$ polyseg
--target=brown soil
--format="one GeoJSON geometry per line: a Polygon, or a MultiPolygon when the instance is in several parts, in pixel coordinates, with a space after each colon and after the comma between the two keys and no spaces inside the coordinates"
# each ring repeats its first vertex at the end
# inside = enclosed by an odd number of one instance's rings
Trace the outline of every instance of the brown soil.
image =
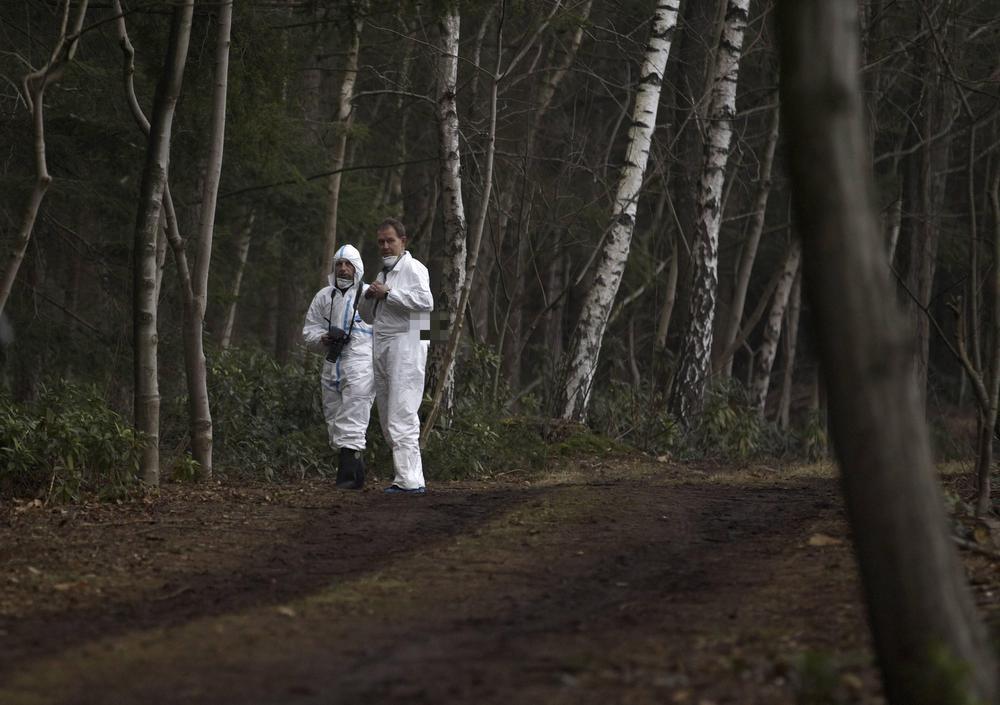
{"type": "MultiPolygon", "coordinates": [[[[436,483],[424,497],[384,496],[376,485],[360,492],[340,492],[320,481],[278,486],[166,487],[157,498],[117,505],[99,504],[57,508],[3,505],[0,514],[0,704],[66,703],[326,704],[331,703],[686,703],[696,704],[881,703],[863,621],[855,570],[835,480],[821,475],[769,468],[731,471],[617,458],[585,461],[541,481],[436,483]]],[[[980,603],[989,614],[996,614],[997,566],[986,557],[965,556],[980,603]]]]}

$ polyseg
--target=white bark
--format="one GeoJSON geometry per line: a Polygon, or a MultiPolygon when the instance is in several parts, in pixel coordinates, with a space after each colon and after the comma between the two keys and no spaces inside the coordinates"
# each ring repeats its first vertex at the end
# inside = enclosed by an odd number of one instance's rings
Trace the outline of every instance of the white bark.
{"type": "Polygon", "coordinates": [[[764,419],[767,395],[770,385],[770,379],[780,337],[782,325],[791,292],[799,269],[801,246],[798,239],[793,239],[789,247],[783,266],[783,270],[776,289],[764,331],[762,343],[753,365],[754,370],[751,387],[751,398],[760,418],[764,419]]]}
{"type": "MultiPolygon", "coordinates": [[[[497,122],[498,84],[501,76],[500,65],[501,55],[498,50],[496,66],[490,80],[490,106],[482,196],[482,201],[471,234],[468,261],[448,340],[442,356],[440,369],[445,370],[444,377],[439,377],[434,390],[430,409],[422,430],[420,439],[421,447],[425,444],[439,413],[443,407],[442,401],[447,390],[445,382],[448,375],[452,375],[465,314],[468,305],[472,283],[475,279],[480,248],[488,214],[493,184],[497,122]]],[[[497,36],[497,47],[502,46],[502,23],[498,23],[497,36]]],[[[458,17],[457,8],[454,12],[454,32],[457,41],[458,17]]]]}
{"type": "Polygon", "coordinates": [[[33,126],[36,175],[35,184],[28,198],[6,268],[0,277],[0,316],[4,311],[29,243],[42,201],[52,179],[47,167],[44,127],[44,94],[47,87],[60,79],[68,63],[72,61],[79,44],[79,37],[88,6],[88,0],[81,0],[71,27],[69,23],[72,0],[65,0],[59,34],[54,47],[45,65],[25,75],[22,82],[23,97],[31,113],[33,126]]]}
{"type": "Polygon", "coordinates": [[[749,0],[728,0],[715,63],[713,84],[707,117],[708,123],[704,165],[699,183],[696,240],[693,255],[693,281],[689,312],[689,327],[683,343],[671,394],[671,410],[686,424],[701,410],[710,370],[718,281],[718,246],[722,212],[721,198],[732,139],[732,121],[735,115],[737,82],[744,33],[748,20],[749,0]]]}
{"type": "MultiPolygon", "coordinates": [[[[773,110],[765,151],[761,160],[757,192],[753,208],[753,215],[748,236],[741,255],[724,344],[727,349],[736,338],[740,328],[753,267],[764,227],[767,205],[770,193],[772,167],[780,130],[780,111],[777,104],[773,110]]],[[[730,377],[732,372],[733,356],[728,356],[720,360],[718,365],[724,377],[730,377]]]]}
{"type": "Polygon", "coordinates": [[[191,289],[190,296],[185,296],[183,332],[188,399],[189,431],[193,458],[199,465],[199,477],[203,480],[210,478],[212,473],[213,426],[208,394],[206,360],[204,352],[204,324],[218,191],[221,175],[225,130],[230,41],[233,9],[233,2],[223,2],[218,6],[213,99],[209,143],[202,193],[196,260],[190,283],[191,289]]]}
{"type": "Polygon", "coordinates": [[[153,487],[159,484],[159,398],[157,367],[156,249],[162,200],[167,179],[172,121],[182,81],[190,35],[193,11],[193,0],[188,0],[174,8],[166,59],[157,88],[142,179],[133,250],[134,263],[133,278],[134,392],[135,428],[146,436],[148,444],[143,450],[140,465],[143,482],[153,487]]]}
{"type": "Polygon", "coordinates": [[[337,133],[330,165],[332,173],[328,185],[327,213],[324,230],[324,246],[318,281],[323,285],[327,284],[337,243],[337,225],[343,169],[346,159],[348,134],[353,122],[353,106],[354,88],[357,78],[360,49],[360,39],[363,27],[363,20],[357,11],[352,25],[353,30],[344,69],[344,77],[341,85],[338,103],[337,126],[337,133]]]}
{"type": "MultiPolygon", "coordinates": [[[[460,298],[465,284],[467,252],[467,223],[462,193],[459,124],[456,93],[457,88],[460,17],[456,6],[446,12],[439,22],[440,36],[439,56],[437,62],[437,109],[439,152],[439,176],[444,224],[444,250],[441,295],[436,303],[437,312],[446,318],[446,328],[450,331],[456,324],[460,298]]],[[[431,346],[428,364],[429,388],[436,389],[442,387],[442,409],[446,421],[450,419],[454,398],[454,366],[446,363],[447,348],[439,344],[431,346]]],[[[480,206],[485,210],[487,206],[485,202],[480,206]]]]}
{"type": "Polygon", "coordinates": [[[619,178],[608,235],[601,253],[594,282],[585,299],[580,317],[571,342],[561,415],[563,419],[583,420],[586,416],[592,386],[609,314],[620,284],[629,252],[634,228],[637,205],[655,126],[662,80],[678,18],[679,0],[660,0],[654,12],[651,37],[647,46],[634,108],[626,156],[619,178]]]}

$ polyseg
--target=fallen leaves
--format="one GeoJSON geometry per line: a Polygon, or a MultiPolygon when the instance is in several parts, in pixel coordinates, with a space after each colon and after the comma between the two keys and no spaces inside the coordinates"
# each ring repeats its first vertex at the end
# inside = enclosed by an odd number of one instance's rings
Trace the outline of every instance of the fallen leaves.
{"type": "Polygon", "coordinates": [[[809,546],[820,547],[843,545],[843,540],[821,533],[816,533],[811,536],[807,542],[809,546]]]}

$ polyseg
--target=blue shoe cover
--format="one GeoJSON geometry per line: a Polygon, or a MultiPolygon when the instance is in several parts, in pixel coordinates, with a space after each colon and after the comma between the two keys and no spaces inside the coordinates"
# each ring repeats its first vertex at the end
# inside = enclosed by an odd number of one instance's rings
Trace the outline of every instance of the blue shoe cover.
{"type": "Polygon", "coordinates": [[[389,494],[425,494],[426,492],[425,487],[420,487],[412,489],[405,489],[396,485],[392,485],[384,489],[384,493],[389,494]]]}

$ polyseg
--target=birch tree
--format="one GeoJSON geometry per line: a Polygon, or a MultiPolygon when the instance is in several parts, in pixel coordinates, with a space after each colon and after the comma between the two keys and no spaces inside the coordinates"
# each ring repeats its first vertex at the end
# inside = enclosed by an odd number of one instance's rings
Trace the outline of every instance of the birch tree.
{"type": "Polygon", "coordinates": [[[651,35],[647,45],[633,112],[626,155],[619,177],[608,234],[601,252],[594,282],[586,295],[581,313],[569,347],[569,362],[562,397],[561,418],[582,421],[586,415],[598,360],[609,314],[620,284],[629,252],[635,224],[635,216],[655,125],[663,76],[678,18],[679,0],[659,0],[653,15],[651,35]]]}
{"type": "Polygon", "coordinates": [[[59,80],[74,57],[80,42],[80,34],[87,11],[89,0],[80,0],[70,25],[73,0],[65,0],[62,12],[59,32],[54,46],[47,61],[42,67],[29,71],[22,80],[22,96],[32,117],[33,135],[33,149],[35,161],[35,182],[27,200],[6,268],[0,278],[0,316],[4,310],[29,244],[43,199],[52,180],[46,157],[44,110],[44,100],[46,88],[59,80]]]}
{"type": "Polygon", "coordinates": [[[832,432],[878,660],[888,701],[893,705],[939,705],[944,702],[997,703],[997,666],[957,558],[935,472],[921,396],[913,381],[912,334],[897,306],[885,269],[885,252],[874,213],[873,180],[861,100],[857,3],[853,0],[782,0],[778,5],[782,63],[782,98],[796,214],[803,243],[804,284],[810,303],[828,397],[832,432]]]}
{"type": "Polygon", "coordinates": [[[143,171],[134,237],[133,254],[134,421],[137,430],[146,435],[147,441],[140,460],[141,475],[145,485],[156,486],[159,482],[159,420],[160,400],[157,367],[157,339],[156,258],[157,238],[162,202],[168,171],[171,131],[176,104],[179,96],[187,56],[193,13],[193,0],[187,0],[174,7],[165,60],[157,86],[143,171]]]}
{"type": "MultiPolygon", "coordinates": [[[[448,331],[455,325],[459,302],[465,284],[467,257],[467,224],[462,193],[459,120],[457,102],[457,86],[459,51],[460,17],[457,7],[450,7],[439,21],[439,41],[437,65],[436,108],[438,132],[439,176],[444,226],[443,264],[441,293],[436,304],[438,313],[446,318],[448,331]]],[[[445,346],[435,345],[431,347],[428,369],[429,388],[442,388],[442,403],[446,419],[450,418],[454,392],[454,366],[445,364],[446,352],[445,346]]],[[[485,200],[481,206],[485,211],[487,205],[485,200]]]]}
{"type": "Polygon", "coordinates": [[[758,353],[755,358],[751,387],[751,400],[761,420],[765,417],[767,395],[770,385],[771,373],[780,337],[782,324],[799,267],[801,248],[798,239],[793,239],[788,249],[764,330],[762,342],[758,353]]]}
{"type": "MultiPolygon", "coordinates": [[[[181,235],[167,176],[163,187],[162,210],[163,229],[176,260],[183,311],[183,326],[182,333],[186,376],[190,442],[193,457],[199,466],[199,476],[204,480],[212,475],[212,421],[207,384],[207,366],[204,351],[204,324],[218,189],[220,182],[224,140],[229,53],[233,6],[231,2],[220,4],[217,19],[214,87],[209,132],[209,143],[202,189],[197,245],[193,272],[188,260],[185,240],[181,235]]],[[[119,41],[126,58],[124,75],[127,95],[134,118],[148,137],[151,133],[151,126],[138,103],[132,78],[134,70],[134,50],[128,36],[119,0],[114,0],[119,41]]],[[[163,269],[160,261],[158,271],[163,269]]]]}
{"type": "Polygon", "coordinates": [[[363,16],[364,2],[350,2],[352,32],[344,68],[344,76],[339,93],[336,134],[330,165],[331,173],[328,184],[326,220],[324,230],[324,246],[321,264],[319,281],[326,285],[337,243],[337,224],[343,172],[346,160],[348,135],[353,121],[353,108],[354,88],[356,83],[360,50],[360,39],[364,24],[363,16]]]}
{"type": "MultiPolygon", "coordinates": [[[[490,107],[484,170],[484,180],[481,203],[470,237],[466,268],[463,273],[462,286],[458,292],[457,305],[453,313],[449,314],[451,322],[448,337],[440,359],[437,379],[433,389],[431,405],[421,433],[421,447],[425,444],[441,410],[450,411],[442,403],[448,391],[448,379],[453,373],[453,367],[460,339],[465,312],[468,306],[472,283],[475,279],[479,253],[489,211],[489,204],[492,193],[496,138],[499,83],[505,72],[501,73],[503,17],[502,6],[497,21],[497,49],[495,69],[490,74],[490,107]]],[[[442,25],[442,31],[450,34],[454,32],[456,52],[459,20],[457,8],[451,8],[445,16],[446,26],[442,25]]],[[[445,202],[446,218],[448,209],[446,194],[442,191],[445,202]]],[[[508,72],[516,61],[516,56],[507,67],[508,72]]]]}
{"type": "Polygon", "coordinates": [[[671,393],[670,404],[672,412],[686,424],[701,410],[710,370],[718,283],[718,249],[726,168],[732,141],[732,121],[735,115],[737,82],[744,34],[748,20],[749,0],[728,0],[724,23],[717,48],[713,82],[707,118],[705,160],[698,187],[698,209],[693,256],[693,273],[689,312],[689,326],[683,342],[671,393]]]}
{"type": "Polygon", "coordinates": [[[204,348],[204,323],[207,304],[209,275],[218,193],[223,158],[233,2],[227,1],[218,5],[214,81],[206,171],[202,189],[196,260],[190,283],[190,291],[184,294],[184,337],[185,363],[188,397],[189,428],[193,458],[199,465],[199,477],[204,480],[212,476],[212,419],[208,394],[207,369],[204,348]]]}

